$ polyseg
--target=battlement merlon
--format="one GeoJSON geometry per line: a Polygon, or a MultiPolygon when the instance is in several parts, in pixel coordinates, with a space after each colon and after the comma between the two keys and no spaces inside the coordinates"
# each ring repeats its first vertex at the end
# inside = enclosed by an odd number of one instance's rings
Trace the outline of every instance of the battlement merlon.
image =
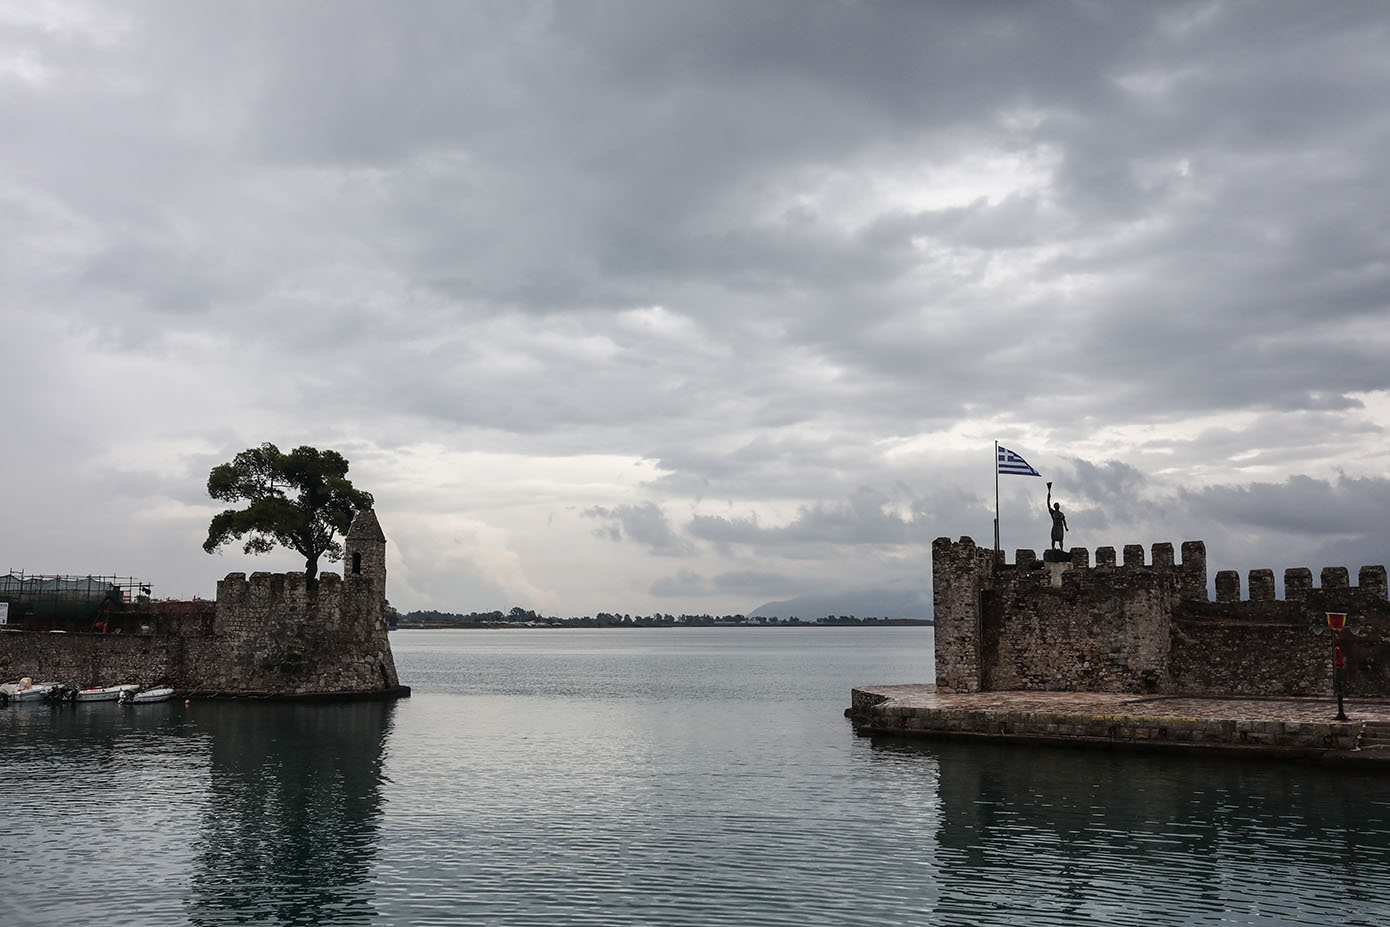
{"type": "Polygon", "coordinates": [[[1365,592],[1372,595],[1381,600],[1390,601],[1390,591],[1387,587],[1387,574],[1386,567],[1382,565],[1369,566],[1370,565],[1360,567],[1358,574],[1358,585],[1365,592]]]}
{"type": "MultiPolygon", "coordinates": [[[[1390,601],[1387,591],[1386,568],[1382,565],[1367,565],[1359,568],[1356,586],[1351,585],[1349,570],[1344,567],[1326,567],[1321,569],[1319,576],[1320,586],[1314,587],[1312,571],[1308,567],[1287,568],[1284,572],[1285,601],[1295,603],[1307,602],[1315,591],[1331,593],[1356,591],[1379,601],[1390,601]]],[[[1274,571],[1270,569],[1251,569],[1248,574],[1248,599],[1253,602],[1277,602],[1275,594],[1274,571]]],[[[1216,603],[1236,603],[1241,601],[1240,576],[1237,570],[1221,570],[1215,575],[1216,603]]]]}
{"type": "MultiPolygon", "coordinates": [[[[1105,546],[1097,548],[1095,567],[1091,566],[1091,550],[1081,547],[1070,548],[1068,572],[1117,569],[1128,570],[1140,569],[1153,572],[1172,572],[1176,578],[1181,597],[1188,600],[1207,601],[1207,570],[1205,545],[1203,541],[1184,541],[1181,546],[1182,562],[1175,562],[1173,545],[1167,541],[1151,544],[1150,562],[1145,565],[1143,545],[1125,545],[1123,565],[1117,566],[1115,547],[1105,546]]],[[[1033,549],[1021,548],[1016,551],[1012,565],[1002,555],[996,563],[992,550],[977,548],[972,538],[963,537],[956,543],[944,537],[933,542],[933,573],[935,578],[939,564],[951,564],[949,575],[958,576],[962,570],[979,570],[984,572],[979,581],[987,585],[993,582],[987,574],[1007,570],[1026,571],[1037,567],[1036,553],[1033,549]]]]}
{"type": "MultiPolygon", "coordinates": [[[[217,600],[225,602],[243,602],[253,594],[259,597],[280,598],[288,591],[289,595],[301,594],[306,591],[305,574],[299,572],[289,573],[272,573],[257,570],[248,578],[244,572],[230,572],[217,585],[217,600]]],[[[319,577],[319,592],[331,592],[341,585],[342,577],[335,572],[323,571],[319,577]]]]}
{"type": "MultiPolygon", "coordinates": [[[[1146,564],[1142,545],[1124,545],[1124,567],[1172,568],[1192,573],[1205,573],[1205,544],[1201,541],[1187,541],[1182,544],[1183,559],[1180,563],[1175,560],[1173,545],[1167,541],[1151,544],[1150,559],[1146,564]]],[[[955,543],[946,537],[935,539],[933,546],[934,557],[939,553],[949,556],[952,548],[979,550],[972,538],[965,536],[955,543]]],[[[1036,550],[1031,548],[1018,548],[1012,564],[1001,554],[1000,565],[1027,568],[1036,560],[1036,550]]],[[[1117,567],[1115,548],[1108,546],[1096,548],[1097,566],[1117,567]]],[[[1090,548],[1074,547],[1068,551],[1075,565],[1090,566],[1090,548]]],[[[985,556],[984,561],[987,565],[991,558],[985,556]]]]}
{"type": "MultiPolygon", "coordinates": [[[[1175,562],[1173,544],[1165,542],[1151,544],[1150,562],[1145,565],[1142,545],[1123,545],[1123,565],[1118,565],[1114,546],[1096,547],[1094,568],[1090,564],[1090,550],[1080,547],[1070,548],[1067,573],[1071,582],[1081,581],[1081,575],[1093,574],[1097,580],[1107,570],[1143,570],[1149,572],[1172,572],[1177,579],[1180,597],[1185,601],[1208,602],[1206,551],[1204,541],[1186,541],[1181,544],[1181,562],[1175,562]]],[[[964,575],[974,575],[979,591],[1040,566],[1034,549],[1018,548],[1011,564],[1002,553],[996,563],[991,549],[979,549],[969,536],[955,542],[943,537],[933,542],[933,582],[958,583],[964,575]]],[[[1303,602],[1315,591],[1357,590],[1382,601],[1390,601],[1390,587],[1385,566],[1373,565],[1359,568],[1356,585],[1352,585],[1347,567],[1322,567],[1316,587],[1312,570],[1303,566],[1284,570],[1285,601],[1303,602]]],[[[1277,602],[1273,569],[1252,569],[1248,575],[1249,600],[1259,602],[1277,602]]],[[[1239,572],[1225,569],[1215,574],[1216,603],[1228,603],[1241,601],[1239,572]]]]}

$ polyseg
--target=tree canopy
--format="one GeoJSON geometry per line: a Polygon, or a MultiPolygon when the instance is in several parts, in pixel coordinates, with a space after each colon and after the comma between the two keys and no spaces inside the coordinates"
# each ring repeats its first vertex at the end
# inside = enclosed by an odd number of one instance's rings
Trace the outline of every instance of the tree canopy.
{"type": "Polygon", "coordinates": [[[238,453],[232,461],[212,468],[206,487],[211,498],[228,503],[248,502],[245,508],[224,510],[212,518],[204,548],[210,554],[232,540],[246,539],[242,549],[249,554],[267,553],[278,545],[294,550],[306,558],[306,577],[311,583],[317,578],[319,557],[335,561],[341,558],[344,550],[336,535],[346,533],[356,512],[373,506],[372,494],[354,488],[347,476],[349,462],[336,451],[301,446],[286,454],[269,442],[238,453]]]}

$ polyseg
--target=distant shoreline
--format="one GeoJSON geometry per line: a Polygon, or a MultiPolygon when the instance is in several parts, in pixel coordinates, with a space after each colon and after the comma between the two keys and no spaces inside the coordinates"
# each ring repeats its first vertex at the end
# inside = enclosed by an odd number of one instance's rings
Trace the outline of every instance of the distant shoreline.
{"type": "Polygon", "coordinates": [[[641,624],[635,623],[599,623],[591,619],[572,619],[553,622],[479,622],[455,621],[401,622],[389,630],[495,630],[504,629],[537,630],[572,629],[611,630],[715,628],[749,628],[782,629],[846,627],[867,628],[915,626],[934,626],[933,619],[856,619],[825,621],[730,622],[641,624]]]}

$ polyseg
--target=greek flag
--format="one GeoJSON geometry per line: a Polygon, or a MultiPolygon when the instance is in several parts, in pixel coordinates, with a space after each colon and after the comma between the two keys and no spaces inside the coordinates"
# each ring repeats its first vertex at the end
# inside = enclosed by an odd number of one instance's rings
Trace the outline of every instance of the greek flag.
{"type": "Polygon", "coordinates": [[[997,453],[997,472],[1001,474],[1007,474],[1027,476],[1038,476],[1042,475],[1030,465],[1019,455],[999,445],[997,453]]]}

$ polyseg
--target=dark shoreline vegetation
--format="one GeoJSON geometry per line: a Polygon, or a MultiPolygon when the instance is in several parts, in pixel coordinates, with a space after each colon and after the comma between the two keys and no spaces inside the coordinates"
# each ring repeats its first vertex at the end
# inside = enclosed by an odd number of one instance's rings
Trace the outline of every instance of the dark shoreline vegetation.
{"type": "Polygon", "coordinates": [[[785,619],[775,616],[656,614],[647,616],[600,612],[593,616],[559,618],[543,616],[519,607],[505,613],[500,611],[462,614],[434,611],[414,611],[402,614],[388,608],[387,621],[390,629],[560,628],[743,627],[803,627],[858,626],[880,627],[895,626],[931,626],[932,619],[861,617],[850,615],[830,615],[806,621],[794,615],[785,619]]]}

